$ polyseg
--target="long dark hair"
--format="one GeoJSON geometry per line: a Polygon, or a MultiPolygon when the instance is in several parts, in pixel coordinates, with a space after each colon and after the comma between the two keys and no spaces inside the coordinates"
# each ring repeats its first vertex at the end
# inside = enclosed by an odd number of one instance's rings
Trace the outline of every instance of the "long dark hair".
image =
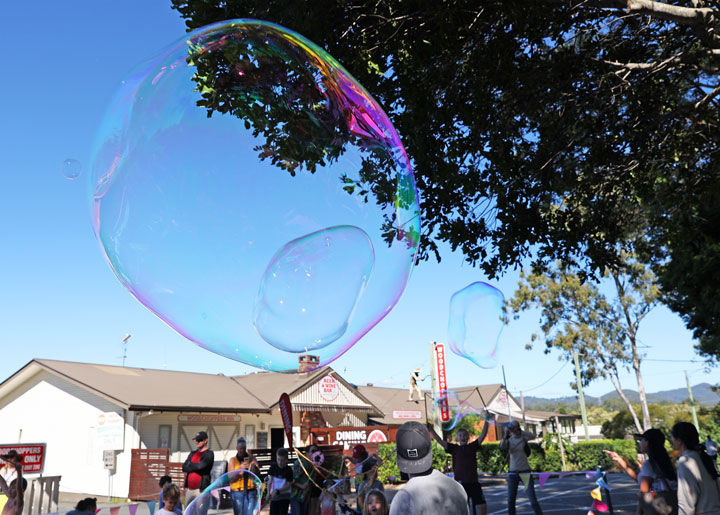
{"type": "Polygon", "coordinates": [[[686,422],[678,422],[673,427],[671,431],[672,436],[677,439],[682,441],[687,449],[695,451],[699,453],[702,462],[710,475],[713,479],[717,479],[719,476],[718,472],[715,468],[713,461],[707,453],[705,447],[700,445],[698,432],[693,424],[686,422]]]}
{"type": "Polygon", "coordinates": [[[648,445],[647,452],[649,460],[659,468],[665,478],[671,480],[675,480],[677,476],[671,460],[663,444],[655,441],[647,440],[648,445]]]}

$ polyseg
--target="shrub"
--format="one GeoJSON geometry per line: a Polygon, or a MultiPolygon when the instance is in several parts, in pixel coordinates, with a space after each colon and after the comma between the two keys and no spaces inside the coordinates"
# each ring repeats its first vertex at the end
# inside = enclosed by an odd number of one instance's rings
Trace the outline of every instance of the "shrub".
{"type": "Polygon", "coordinates": [[[400,479],[400,472],[397,466],[396,457],[396,448],[395,443],[381,443],[378,447],[378,454],[383,461],[382,465],[378,469],[378,478],[381,482],[386,484],[398,482],[400,479]]]}
{"type": "Polygon", "coordinates": [[[569,453],[570,460],[576,464],[580,470],[592,470],[600,466],[605,470],[614,469],[614,463],[603,450],[609,450],[614,451],[626,458],[630,462],[634,462],[636,453],[634,440],[596,440],[594,441],[581,441],[571,446],[569,453]]]}
{"type": "Polygon", "coordinates": [[[508,471],[508,462],[506,456],[499,448],[499,443],[495,442],[492,442],[480,445],[480,449],[477,456],[479,469],[484,472],[487,472],[493,474],[497,474],[508,471]]]}
{"type": "MultiPolygon", "coordinates": [[[[378,479],[383,483],[394,483],[400,481],[400,471],[397,465],[396,454],[396,443],[381,443],[378,447],[378,454],[384,463],[378,469],[378,479]]],[[[433,462],[432,466],[437,470],[444,472],[448,466],[448,455],[440,445],[434,441],[432,442],[433,456],[433,462]]]]}
{"type": "MultiPolygon", "coordinates": [[[[614,464],[603,450],[612,450],[624,457],[630,463],[636,463],[636,452],[634,440],[596,440],[587,442],[583,441],[573,444],[569,444],[565,449],[567,470],[595,470],[599,464],[605,470],[614,469],[614,464]]],[[[506,454],[500,451],[498,442],[490,442],[481,445],[477,455],[479,471],[494,474],[507,473],[509,464],[506,454]]],[[[538,443],[530,443],[531,454],[528,458],[531,469],[536,472],[557,472],[562,470],[562,462],[560,450],[544,450],[538,443]]],[[[392,478],[399,481],[400,473],[397,467],[395,444],[380,444],[378,453],[385,460],[379,471],[378,478],[385,483],[392,482],[392,478]]],[[[441,471],[445,471],[447,465],[450,470],[449,456],[439,445],[433,442],[433,467],[441,471]]]]}

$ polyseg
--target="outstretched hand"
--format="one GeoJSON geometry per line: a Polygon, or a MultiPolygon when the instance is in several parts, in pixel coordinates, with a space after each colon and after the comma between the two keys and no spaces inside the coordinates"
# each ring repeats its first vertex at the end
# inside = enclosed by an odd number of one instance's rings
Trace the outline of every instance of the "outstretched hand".
{"type": "Polygon", "coordinates": [[[604,454],[605,452],[611,460],[619,465],[623,468],[627,468],[627,464],[624,458],[617,453],[617,452],[609,450],[603,450],[604,454]]]}

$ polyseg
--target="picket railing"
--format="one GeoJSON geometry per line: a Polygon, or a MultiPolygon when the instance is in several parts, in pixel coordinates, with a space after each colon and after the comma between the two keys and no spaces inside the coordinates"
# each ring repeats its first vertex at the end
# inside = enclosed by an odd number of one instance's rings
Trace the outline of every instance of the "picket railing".
{"type": "Polygon", "coordinates": [[[29,481],[28,487],[25,493],[23,515],[32,515],[58,512],[59,487],[61,476],[48,476],[33,479],[29,481]]]}

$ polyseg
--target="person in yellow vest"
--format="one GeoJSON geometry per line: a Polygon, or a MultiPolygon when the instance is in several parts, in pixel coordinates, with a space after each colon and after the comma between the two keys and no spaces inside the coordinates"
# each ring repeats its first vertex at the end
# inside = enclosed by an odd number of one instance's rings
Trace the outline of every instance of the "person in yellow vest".
{"type": "MultiPolygon", "coordinates": [[[[258,497],[258,492],[255,483],[249,474],[241,473],[237,478],[230,483],[230,492],[234,515],[252,515],[257,505],[258,497]]],[[[237,454],[228,460],[228,472],[240,470],[249,471],[259,476],[259,467],[256,458],[251,454],[247,452],[247,444],[245,438],[241,437],[237,439],[237,454]]]]}

